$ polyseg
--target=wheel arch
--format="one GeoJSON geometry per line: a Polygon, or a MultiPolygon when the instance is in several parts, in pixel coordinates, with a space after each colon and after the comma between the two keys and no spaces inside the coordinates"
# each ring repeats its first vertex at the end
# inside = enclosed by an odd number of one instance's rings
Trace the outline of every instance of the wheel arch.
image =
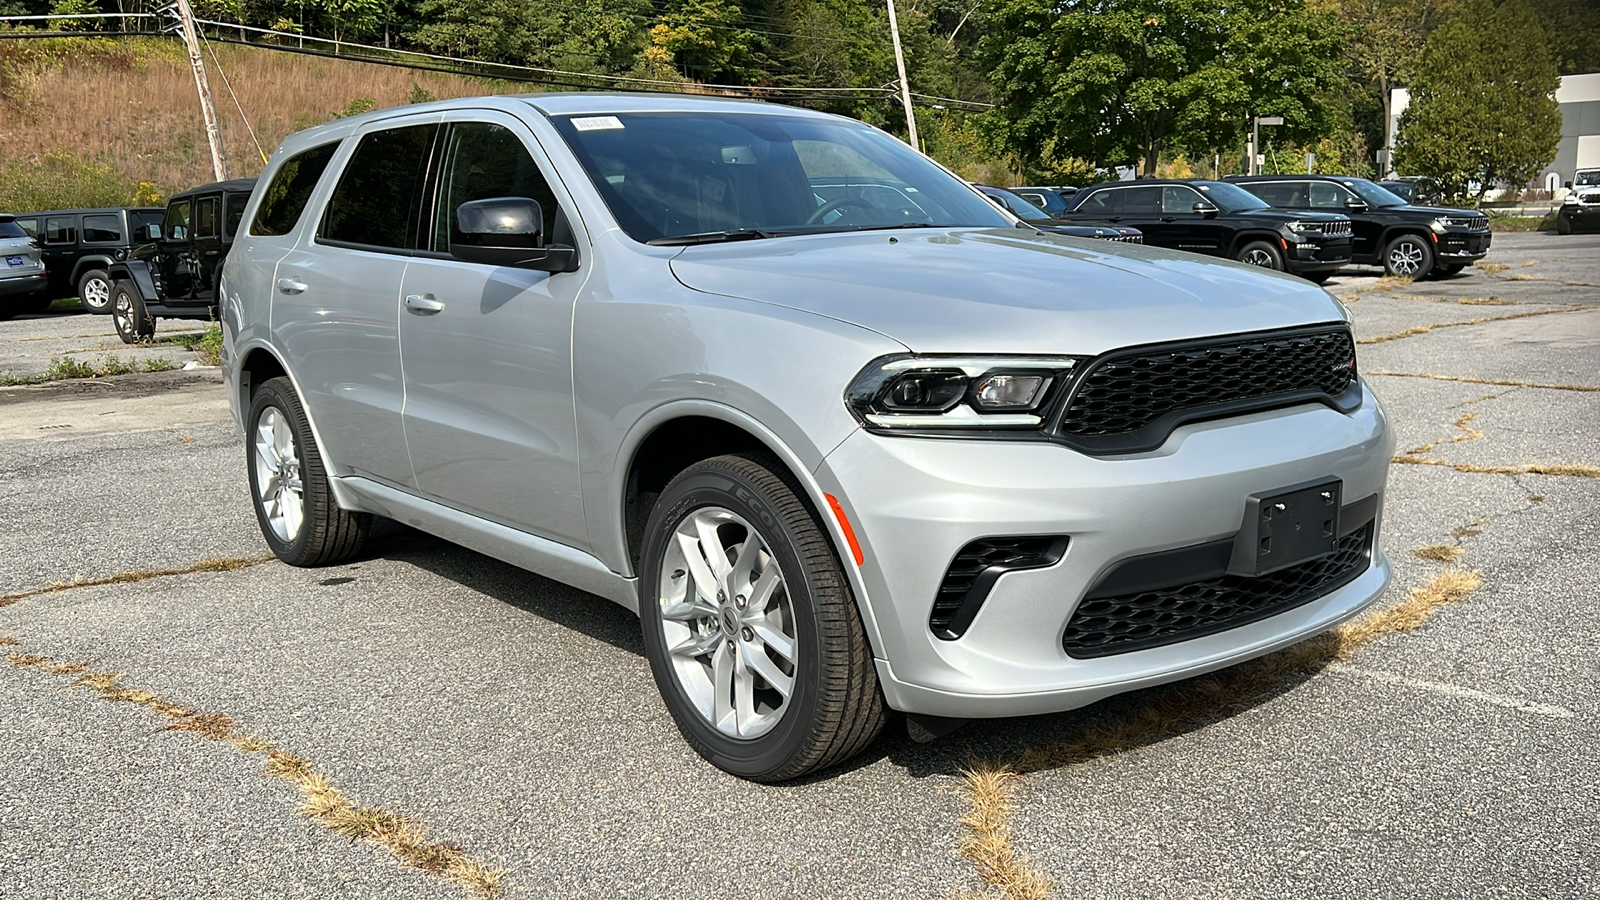
{"type": "Polygon", "coordinates": [[[683,400],[653,410],[636,424],[621,447],[609,503],[621,532],[627,577],[638,577],[644,529],[659,492],[677,473],[698,461],[730,453],[763,452],[775,457],[800,487],[800,496],[817,519],[849,583],[863,627],[875,657],[881,644],[864,583],[840,521],[831,513],[827,495],[798,452],[761,421],[737,409],[709,401],[683,400]],[[669,447],[661,462],[651,455],[669,447]]]}
{"type": "Polygon", "coordinates": [[[110,271],[119,264],[114,258],[101,254],[81,256],[75,263],[69,277],[73,290],[77,289],[78,283],[87,270],[96,268],[105,269],[108,273],[108,278],[114,279],[110,271]]]}
{"type": "Polygon", "coordinates": [[[1239,232],[1235,235],[1228,251],[1228,258],[1235,259],[1243,247],[1252,242],[1263,241],[1270,243],[1277,247],[1280,253],[1284,252],[1281,236],[1271,231],[1259,230],[1247,230],[1239,232]]]}
{"type": "MultiPolygon", "coordinates": [[[[256,386],[273,377],[286,377],[300,400],[303,413],[316,443],[316,448],[330,477],[336,473],[339,464],[326,453],[326,445],[321,437],[316,415],[306,400],[306,395],[293,371],[283,360],[276,350],[265,342],[254,341],[234,350],[238,361],[234,368],[231,403],[236,412],[236,425],[248,435],[248,417],[256,386]]],[[[340,496],[336,486],[335,498],[340,496]]]]}
{"type": "Polygon", "coordinates": [[[118,280],[127,280],[134,284],[142,299],[147,303],[159,303],[160,298],[148,265],[142,260],[126,260],[118,262],[114,262],[108,266],[108,276],[114,285],[118,280]]]}
{"type": "Polygon", "coordinates": [[[1381,264],[1383,254],[1387,249],[1390,243],[1401,236],[1408,235],[1419,237],[1428,243],[1430,247],[1434,245],[1431,231],[1423,226],[1413,223],[1401,223],[1388,226],[1380,233],[1379,246],[1375,248],[1381,264]]]}

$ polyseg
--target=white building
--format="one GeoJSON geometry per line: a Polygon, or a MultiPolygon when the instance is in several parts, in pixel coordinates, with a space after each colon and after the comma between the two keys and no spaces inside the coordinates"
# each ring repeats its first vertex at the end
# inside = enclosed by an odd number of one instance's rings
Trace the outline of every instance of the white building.
{"type": "MultiPolygon", "coordinates": [[[[1562,133],[1555,159],[1530,187],[1552,189],[1572,180],[1574,171],[1579,168],[1600,168],[1600,73],[1563,76],[1555,95],[1563,120],[1562,133]]],[[[1391,117],[1386,130],[1386,144],[1392,149],[1399,124],[1400,116],[1409,105],[1409,89],[1396,87],[1391,93],[1391,117]]]]}

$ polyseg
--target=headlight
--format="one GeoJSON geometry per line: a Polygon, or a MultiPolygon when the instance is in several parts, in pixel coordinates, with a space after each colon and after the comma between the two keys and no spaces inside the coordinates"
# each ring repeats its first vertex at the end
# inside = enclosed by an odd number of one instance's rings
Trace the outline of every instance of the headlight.
{"type": "Polygon", "coordinates": [[[1321,233],[1324,229],[1324,223],[1320,222],[1312,222],[1292,221],[1287,223],[1287,227],[1293,232],[1297,234],[1316,233],[1321,233]]]}
{"type": "Polygon", "coordinates": [[[871,429],[945,431],[952,429],[1034,429],[1041,426],[1050,407],[1061,394],[1078,359],[1067,357],[1018,356],[914,356],[898,355],[876,359],[857,376],[846,392],[846,402],[854,414],[871,429]]]}
{"type": "Polygon", "coordinates": [[[1568,193],[1563,201],[1563,205],[1577,205],[1579,202],[1579,196],[1575,193],[1568,193]]]}

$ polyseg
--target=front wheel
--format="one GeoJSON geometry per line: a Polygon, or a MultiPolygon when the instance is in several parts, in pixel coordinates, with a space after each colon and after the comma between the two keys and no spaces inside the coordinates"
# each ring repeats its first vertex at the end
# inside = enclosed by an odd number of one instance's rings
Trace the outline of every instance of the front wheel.
{"type": "Polygon", "coordinates": [[[1431,272],[1433,267],[1433,251],[1423,238],[1415,235],[1402,235],[1389,244],[1384,255],[1384,265],[1387,276],[1414,279],[1419,278],[1431,272]]]}
{"type": "Polygon", "coordinates": [[[1556,221],[1556,230],[1558,235],[1571,235],[1573,231],[1570,220],[1564,216],[1558,215],[1556,221]]]}
{"type": "Polygon", "coordinates": [[[332,494],[326,471],[297,393],[287,378],[279,377],[266,380],[254,393],[247,422],[247,468],[253,503],[262,533],[275,556],[291,565],[305,567],[333,564],[355,555],[364,543],[370,526],[371,514],[350,512],[338,507],[332,494]]]}
{"type": "Polygon", "coordinates": [[[149,341],[155,333],[155,319],[148,312],[144,302],[133,282],[126,280],[118,280],[113,288],[111,306],[115,328],[122,341],[127,344],[135,344],[149,341]]]}
{"type": "Polygon", "coordinates": [[[681,472],[662,493],[647,523],[640,585],[644,645],[661,695],[688,743],[711,763],[735,775],[765,783],[786,780],[839,763],[869,746],[883,729],[887,713],[850,586],[828,540],[793,481],[776,461],[761,455],[729,455],[702,461],[681,472]]]}
{"type": "Polygon", "coordinates": [[[1236,257],[1237,261],[1248,264],[1279,271],[1284,271],[1284,264],[1282,256],[1278,248],[1272,244],[1264,241],[1255,241],[1244,246],[1240,249],[1236,257]]]}
{"type": "Polygon", "coordinates": [[[82,274],[78,282],[78,294],[83,308],[90,313],[105,314],[111,311],[113,285],[107,272],[99,269],[92,269],[82,274]]]}

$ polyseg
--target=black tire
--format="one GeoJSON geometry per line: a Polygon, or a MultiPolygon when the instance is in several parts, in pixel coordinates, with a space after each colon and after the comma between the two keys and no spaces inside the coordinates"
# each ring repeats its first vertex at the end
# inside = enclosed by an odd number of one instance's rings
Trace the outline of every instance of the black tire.
{"type": "Polygon", "coordinates": [[[1320,285],[1328,281],[1334,273],[1332,272],[1324,272],[1320,273],[1308,273],[1300,276],[1313,283],[1320,285]]]}
{"type": "Polygon", "coordinates": [[[1388,244],[1384,251],[1383,262],[1386,275],[1393,277],[1419,279],[1432,272],[1434,263],[1434,254],[1429,242],[1421,236],[1406,234],[1396,238],[1388,244]]]}
{"type": "Polygon", "coordinates": [[[14,298],[0,298],[0,321],[4,321],[9,320],[24,312],[22,301],[14,298]]]}
{"type": "Polygon", "coordinates": [[[1458,274],[1466,268],[1465,264],[1450,264],[1439,268],[1436,273],[1440,277],[1452,277],[1458,274]]]}
{"type": "Polygon", "coordinates": [[[301,403],[289,379],[277,376],[264,382],[254,391],[246,423],[246,462],[253,506],[262,532],[270,549],[281,561],[300,568],[334,564],[359,553],[369,532],[372,515],[339,509],[331,491],[326,471],[301,403]],[[271,472],[273,461],[259,449],[264,429],[271,432],[282,425],[281,435],[292,439],[292,445],[276,444],[279,448],[289,446],[288,455],[278,459],[279,473],[289,472],[290,478],[271,472]],[[274,510],[299,503],[299,527],[281,534],[273,520],[274,510]],[[278,505],[270,510],[265,495],[275,487],[291,486],[296,475],[301,486],[297,500],[289,489],[275,493],[278,505]]]}
{"type": "Polygon", "coordinates": [[[148,341],[153,337],[155,330],[155,319],[148,312],[145,304],[133,282],[123,279],[116,282],[112,290],[112,314],[116,331],[125,344],[136,344],[148,341]]]}
{"type": "Polygon", "coordinates": [[[1239,262],[1279,271],[1284,271],[1284,262],[1282,254],[1278,247],[1266,241],[1253,241],[1240,248],[1235,258],[1239,262]]]}
{"type": "Polygon", "coordinates": [[[1571,235],[1573,232],[1570,220],[1563,216],[1558,214],[1556,218],[1556,230],[1558,235],[1571,235]]]}
{"type": "Polygon", "coordinates": [[[54,301],[54,297],[47,293],[39,293],[22,299],[20,303],[21,311],[26,314],[40,314],[46,312],[54,301]]]}
{"type": "Polygon", "coordinates": [[[112,292],[114,286],[107,272],[100,269],[90,269],[82,274],[77,283],[77,294],[85,311],[95,314],[110,314],[112,307],[112,292]]]}
{"type": "MultiPolygon", "coordinates": [[[[829,541],[787,470],[765,454],[719,456],[693,465],[674,478],[661,495],[646,525],[640,584],[640,607],[645,649],[661,694],[686,741],[708,761],[729,773],[755,781],[776,783],[841,763],[875,742],[888,716],[851,588],[829,541]],[[727,514],[726,522],[714,531],[718,541],[739,541],[723,551],[733,553],[749,544],[751,526],[769,553],[754,556],[763,576],[775,562],[780,580],[769,605],[745,602],[745,597],[706,599],[695,607],[713,610],[705,617],[674,616],[675,628],[708,648],[703,654],[671,654],[662,609],[673,609],[671,587],[696,592],[694,574],[676,566],[662,579],[670,548],[686,554],[675,534],[680,527],[693,528],[694,517],[727,514]],[[730,735],[714,725],[716,699],[701,699],[713,712],[701,712],[682,680],[715,679],[717,655],[726,652],[729,667],[740,667],[757,652],[791,679],[791,691],[774,725],[750,738],[730,735]],[[784,658],[770,639],[753,640],[750,625],[773,627],[792,629],[789,671],[783,672],[784,658]],[[741,627],[737,642],[727,636],[729,627],[741,627]]],[[[775,684],[756,674],[743,684],[748,697],[761,695],[769,705],[781,695],[775,684]]],[[[737,562],[729,559],[729,583],[738,585],[737,562]]]]}

